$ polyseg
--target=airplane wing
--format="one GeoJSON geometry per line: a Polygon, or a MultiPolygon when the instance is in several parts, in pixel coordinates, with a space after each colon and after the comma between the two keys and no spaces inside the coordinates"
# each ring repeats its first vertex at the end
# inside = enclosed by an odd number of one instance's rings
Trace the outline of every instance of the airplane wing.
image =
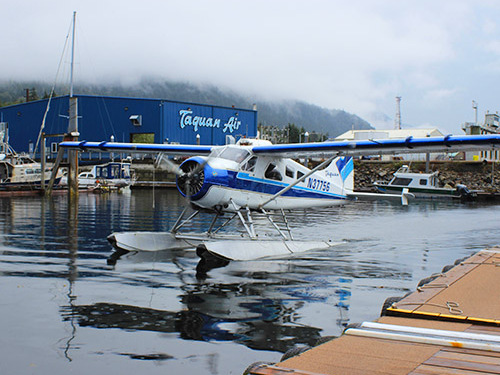
{"type": "Polygon", "coordinates": [[[500,147],[500,134],[491,135],[453,136],[416,138],[410,137],[403,139],[379,139],[352,141],[339,141],[315,143],[287,144],[281,144],[266,146],[257,146],[253,148],[253,152],[259,155],[289,157],[309,157],[313,156],[324,157],[335,155],[344,156],[355,156],[389,154],[439,152],[449,152],[482,150],[500,147]]]}
{"type": "MultiPolygon", "coordinates": [[[[352,141],[339,141],[292,144],[278,144],[252,147],[253,152],[258,155],[282,157],[325,157],[337,155],[342,156],[355,156],[389,154],[412,153],[445,152],[484,150],[500,147],[500,133],[491,135],[474,135],[434,137],[417,138],[409,137],[405,139],[379,139],[352,141]]],[[[63,141],[59,145],[65,148],[78,149],[82,151],[93,150],[107,152],[163,153],[173,155],[208,155],[214,146],[192,145],[152,144],[106,142],[70,141],[63,141]]]]}
{"type": "Polygon", "coordinates": [[[173,155],[209,155],[213,147],[214,146],[194,145],[164,144],[123,143],[102,141],[104,142],[74,141],[63,141],[58,146],[71,149],[77,149],[81,151],[123,152],[136,153],[163,153],[173,155]]]}

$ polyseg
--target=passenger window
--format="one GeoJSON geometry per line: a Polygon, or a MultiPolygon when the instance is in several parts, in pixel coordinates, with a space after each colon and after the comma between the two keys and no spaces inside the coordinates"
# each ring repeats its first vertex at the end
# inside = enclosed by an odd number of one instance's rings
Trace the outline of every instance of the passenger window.
{"type": "Polygon", "coordinates": [[[265,174],[265,178],[280,181],[282,180],[282,176],[280,172],[279,172],[275,164],[270,163],[267,168],[265,174]]]}
{"type": "Polygon", "coordinates": [[[300,179],[303,175],[304,177],[304,173],[303,173],[299,171],[297,171],[297,179],[300,179]]]}
{"type": "Polygon", "coordinates": [[[427,185],[427,180],[425,179],[420,179],[419,184],[422,185],[427,185]]]}
{"type": "Polygon", "coordinates": [[[292,178],[294,177],[294,171],[288,167],[286,167],[285,172],[286,176],[292,178]]]}

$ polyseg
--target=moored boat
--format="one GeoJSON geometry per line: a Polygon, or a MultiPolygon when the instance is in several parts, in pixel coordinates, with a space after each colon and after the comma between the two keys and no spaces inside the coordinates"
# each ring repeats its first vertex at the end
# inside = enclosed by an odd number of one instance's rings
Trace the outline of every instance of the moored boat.
{"type": "MultiPolygon", "coordinates": [[[[78,174],[78,182],[79,188],[103,191],[116,190],[128,187],[134,184],[136,178],[131,166],[131,162],[127,160],[116,162],[112,161],[101,165],[94,165],[90,171],[85,171],[78,174]]],[[[67,185],[67,178],[65,175],[61,181],[61,185],[67,185]]]]}
{"type": "MultiPolygon", "coordinates": [[[[24,153],[17,154],[12,147],[5,140],[9,138],[6,133],[6,128],[0,129],[0,191],[8,191],[12,192],[19,191],[41,191],[42,171],[41,163],[35,161],[28,155],[24,153]]],[[[44,175],[45,185],[49,182],[51,172],[51,168],[46,168],[44,175]]],[[[56,185],[60,180],[63,173],[58,173],[55,180],[56,185]]]]}
{"type": "Polygon", "coordinates": [[[469,198],[473,196],[473,192],[469,191],[465,185],[458,184],[454,187],[448,185],[442,186],[438,177],[439,172],[423,173],[412,172],[408,165],[402,165],[394,174],[392,179],[388,182],[377,181],[373,184],[380,193],[389,193],[400,194],[405,188],[417,198],[469,198]]]}

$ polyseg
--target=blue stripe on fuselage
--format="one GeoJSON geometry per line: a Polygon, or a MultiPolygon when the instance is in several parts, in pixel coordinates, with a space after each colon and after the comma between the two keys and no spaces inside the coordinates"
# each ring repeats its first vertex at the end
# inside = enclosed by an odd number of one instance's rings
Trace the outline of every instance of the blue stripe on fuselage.
{"type": "MultiPolygon", "coordinates": [[[[229,181],[229,187],[237,189],[251,191],[273,195],[277,193],[289,185],[289,184],[278,181],[258,178],[251,176],[245,172],[228,171],[230,176],[229,181]]],[[[310,188],[300,186],[296,186],[282,195],[290,197],[311,198],[334,199],[345,199],[344,195],[318,191],[310,188]]]]}

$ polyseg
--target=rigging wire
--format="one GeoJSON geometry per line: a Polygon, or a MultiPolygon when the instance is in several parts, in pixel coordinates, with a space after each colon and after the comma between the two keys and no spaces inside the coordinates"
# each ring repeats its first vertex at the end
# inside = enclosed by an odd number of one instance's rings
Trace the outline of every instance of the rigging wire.
{"type": "Polygon", "coordinates": [[[69,37],[73,26],[73,18],[66,36],[62,54],[61,55],[58,66],[55,79],[50,93],[45,113],[44,114],[37,141],[35,147],[34,152],[35,156],[44,129],[47,116],[50,109],[50,105],[55,91],[55,88],[58,78],[62,64],[68,44],[69,37]]]}
{"type": "MultiPolygon", "coordinates": [[[[91,85],[91,93],[94,92],[101,91],[101,94],[95,98],[97,105],[98,114],[101,121],[100,124],[104,135],[108,139],[107,133],[108,131],[117,139],[118,139],[109,110],[102,93],[103,89],[97,90],[100,87],[97,85],[91,85]]],[[[93,59],[94,54],[90,53],[88,45],[91,45],[88,40],[85,30],[78,25],[77,26],[77,33],[79,38],[81,49],[77,53],[81,54],[80,60],[85,60],[85,66],[88,67],[90,74],[94,80],[98,77],[97,70],[94,58],[93,59]]]]}

